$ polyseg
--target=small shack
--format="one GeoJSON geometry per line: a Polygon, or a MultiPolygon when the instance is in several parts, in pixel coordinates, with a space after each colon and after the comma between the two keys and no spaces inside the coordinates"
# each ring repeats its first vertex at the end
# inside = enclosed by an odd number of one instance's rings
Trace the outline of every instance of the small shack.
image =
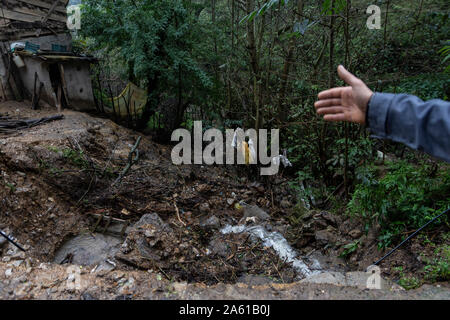
{"type": "Polygon", "coordinates": [[[72,53],[72,38],[67,25],[67,8],[68,0],[0,0],[0,100],[17,100],[28,99],[32,101],[34,108],[43,102],[59,109],[67,107],[82,111],[95,109],[95,104],[90,74],[91,66],[96,60],[91,57],[82,56],[72,53]]]}

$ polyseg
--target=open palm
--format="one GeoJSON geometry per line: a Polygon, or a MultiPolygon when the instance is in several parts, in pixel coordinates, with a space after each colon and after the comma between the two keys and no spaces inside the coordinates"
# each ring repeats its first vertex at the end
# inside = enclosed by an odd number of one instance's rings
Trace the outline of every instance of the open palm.
{"type": "Polygon", "coordinates": [[[324,115],[324,120],[329,121],[345,121],[363,124],[365,124],[367,107],[369,101],[373,93],[365,84],[365,83],[346,70],[343,66],[338,66],[338,73],[341,79],[345,81],[350,86],[334,88],[321,92],[318,97],[320,99],[314,104],[318,114],[324,115]]]}

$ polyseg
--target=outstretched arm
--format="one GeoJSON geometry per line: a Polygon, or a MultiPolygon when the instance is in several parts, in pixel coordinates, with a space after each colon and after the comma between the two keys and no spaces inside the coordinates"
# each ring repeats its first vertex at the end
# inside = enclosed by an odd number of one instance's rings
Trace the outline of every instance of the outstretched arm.
{"type": "Polygon", "coordinates": [[[392,94],[374,93],[359,79],[349,73],[344,67],[339,66],[338,71],[339,75],[350,87],[335,88],[319,93],[319,100],[315,104],[318,114],[324,115],[324,119],[328,121],[348,121],[367,125],[375,137],[396,141],[415,149],[421,150],[446,161],[450,163],[450,103],[442,100],[432,100],[425,102],[414,96],[402,94],[392,94]]]}

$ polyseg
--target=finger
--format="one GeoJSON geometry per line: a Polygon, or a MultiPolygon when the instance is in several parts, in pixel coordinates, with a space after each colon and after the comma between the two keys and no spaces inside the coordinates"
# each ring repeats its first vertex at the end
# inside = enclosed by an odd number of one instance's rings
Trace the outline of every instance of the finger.
{"type": "Polygon", "coordinates": [[[356,85],[360,80],[359,78],[358,78],[348,71],[341,65],[339,65],[338,70],[339,77],[349,85],[352,86],[356,85]]]}
{"type": "Polygon", "coordinates": [[[338,106],[342,105],[342,100],[340,99],[336,99],[336,98],[334,99],[330,99],[322,100],[315,102],[314,106],[318,109],[320,108],[332,106],[338,106]]]}
{"type": "Polygon", "coordinates": [[[320,100],[336,98],[340,98],[342,93],[345,88],[343,87],[339,87],[337,88],[333,88],[319,93],[318,97],[320,100]]]}
{"type": "Polygon", "coordinates": [[[325,121],[334,121],[332,122],[341,121],[349,121],[346,115],[342,113],[341,114],[325,115],[324,118],[325,121]]]}
{"type": "Polygon", "coordinates": [[[335,106],[331,107],[321,108],[317,110],[317,113],[323,115],[331,114],[335,114],[344,113],[344,108],[339,106],[335,106]]]}

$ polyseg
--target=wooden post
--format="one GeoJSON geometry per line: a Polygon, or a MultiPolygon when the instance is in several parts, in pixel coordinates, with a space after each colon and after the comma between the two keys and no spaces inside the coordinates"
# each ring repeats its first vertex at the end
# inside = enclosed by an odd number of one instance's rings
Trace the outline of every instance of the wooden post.
{"type": "Polygon", "coordinates": [[[59,63],[58,65],[60,72],[61,80],[63,91],[67,104],[68,107],[70,107],[69,97],[68,94],[67,85],[65,77],[65,73],[64,68],[62,63],[59,63]]]}

